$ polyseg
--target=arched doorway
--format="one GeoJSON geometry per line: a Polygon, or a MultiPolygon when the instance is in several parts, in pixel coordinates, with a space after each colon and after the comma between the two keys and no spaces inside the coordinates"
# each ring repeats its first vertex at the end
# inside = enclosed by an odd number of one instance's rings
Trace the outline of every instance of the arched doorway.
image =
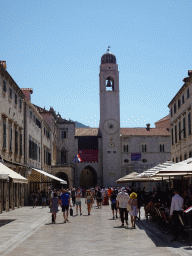
{"type": "Polygon", "coordinates": [[[97,174],[94,168],[90,166],[86,166],[81,172],[80,177],[80,187],[82,188],[86,188],[95,187],[97,183],[97,174]]]}
{"type": "Polygon", "coordinates": [[[55,174],[55,176],[66,181],[68,183],[66,184],[61,184],[59,181],[55,180],[53,182],[53,187],[54,189],[69,188],[68,175],[66,173],[62,172],[59,172],[55,174]]]}

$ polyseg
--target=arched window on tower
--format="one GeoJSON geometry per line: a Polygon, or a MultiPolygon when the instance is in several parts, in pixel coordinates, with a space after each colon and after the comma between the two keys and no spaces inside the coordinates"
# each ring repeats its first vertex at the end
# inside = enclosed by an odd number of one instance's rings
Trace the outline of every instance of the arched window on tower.
{"type": "Polygon", "coordinates": [[[111,77],[107,77],[106,80],[106,91],[114,91],[114,79],[111,77]]]}
{"type": "Polygon", "coordinates": [[[67,163],[67,150],[63,147],[61,151],[61,163],[67,163]]]}

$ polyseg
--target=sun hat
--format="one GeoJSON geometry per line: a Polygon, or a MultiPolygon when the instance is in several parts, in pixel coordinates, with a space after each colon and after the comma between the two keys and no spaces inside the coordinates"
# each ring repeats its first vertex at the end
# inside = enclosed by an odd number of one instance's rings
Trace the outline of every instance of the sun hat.
{"type": "Polygon", "coordinates": [[[136,199],[137,198],[137,194],[134,192],[133,191],[130,195],[131,200],[132,199],[136,199]]]}

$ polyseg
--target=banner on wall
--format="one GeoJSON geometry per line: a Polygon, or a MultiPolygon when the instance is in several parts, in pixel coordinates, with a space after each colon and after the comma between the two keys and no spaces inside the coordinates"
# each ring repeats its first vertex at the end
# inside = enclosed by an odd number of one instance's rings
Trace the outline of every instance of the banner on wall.
{"type": "Polygon", "coordinates": [[[80,149],[82,150],[78,150],[78,155],[80,156],[81,160],[81,162],[98,162],[98,150],[96,149],[80,149]]]}

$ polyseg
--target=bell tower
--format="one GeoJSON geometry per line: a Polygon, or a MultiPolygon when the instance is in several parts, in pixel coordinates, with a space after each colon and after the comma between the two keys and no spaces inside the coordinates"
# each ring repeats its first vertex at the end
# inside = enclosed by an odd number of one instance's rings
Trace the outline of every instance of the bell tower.
{"type": "Polygon", "coordinates": [[[99,76],[100,82],[100,130],[102,137],[102,146],[103,168],[103,186],[112,186],[116,185],[116,181],[121,175],[121,151],[120,144],[120,115],[119,92],[119,75],[118,66],[116,63],[116,58],[114,54],[110,53],[108,48],[108,52],[104,54],[101,58],[100,72],[99,76]]]}

